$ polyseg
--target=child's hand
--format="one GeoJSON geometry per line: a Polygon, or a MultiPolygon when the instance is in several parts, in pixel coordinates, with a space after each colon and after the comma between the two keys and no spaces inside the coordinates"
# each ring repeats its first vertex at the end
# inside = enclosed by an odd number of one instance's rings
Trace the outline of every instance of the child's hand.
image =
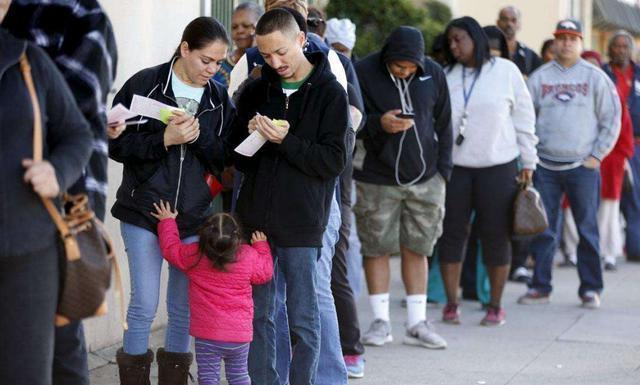
{"type": "Polygon", "coordinates": [[[265,234],[259,231],[255,231],[252,235],[251,239],[251,243],[253,244],[256,242],[263,241],[267,241],[267,238],[265,234]]]}
{"type": "Polygon", "coordinates": [[[156,209],[156,213],[152,212],[150,214],[159,220],[170,219],[175,219],[179,213],[176,211],[171,211],[171,207],[169,203],[161,200],[159,205],[154,202],[154,208],[156,209]]]}

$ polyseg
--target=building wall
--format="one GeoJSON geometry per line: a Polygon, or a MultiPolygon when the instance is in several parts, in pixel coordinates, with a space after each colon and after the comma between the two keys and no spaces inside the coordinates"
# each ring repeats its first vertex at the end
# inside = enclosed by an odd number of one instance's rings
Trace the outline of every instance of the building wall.
{"type": "Polygon", "coordinates": [[[585,47],[591,47],[591,0],[480,0],[441,0],[450,6],[454,17],[459,17],[467,15],[475,18],[482,26],[496,23],[499,10],[506,5],[512,5],[518,8],[522,14],[522,27],[518,35],[518,40],[523,42],[538,53],[544,40],[550,38],[557,22],[561,19],[568,17],[575,17],[583,22],[585,33],[585,47]]]}
{"type": "MultiPolygon", "coordinates": [[[[111,19],[115,33],[119,56],[116,81],[113,90],[119,89],[126,80],[141,69],[162,63],[168,60],[179,43],[182,32],[187,23],[201,14],[201,0],[138,0],[134,1],[118,0],[102,0],[101,4],[111,19]]],[[[112,289],[108,295],[109,314],[105,316],[85,321],[85,327],[88,350],[92,351],[121,341],[123,331],[120,321],[120,306],[115,297],[115,293],[112,289]]],[[[125,301],[128,305],[130,287],[127,260],[119,229],[119,222],[108,214],[105,222],[107,229],[112,237],[122,272],[125,301]]],[[[121,165],[109,160],[109,178],[108,209],[113,203],[117,188],[120,184],[122,169],[121,165]]],[[[163,272],[162,290],[155,327],[166,323],[165,293],[167,277],[166,268],[163,272]]]]}

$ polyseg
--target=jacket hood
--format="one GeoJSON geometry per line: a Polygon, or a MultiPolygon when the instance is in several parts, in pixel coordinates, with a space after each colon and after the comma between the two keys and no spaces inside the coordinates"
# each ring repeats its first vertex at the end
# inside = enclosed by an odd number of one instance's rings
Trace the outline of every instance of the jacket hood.
{"type": "Polygon", "coordinates": [[[0,27],[0,76],[2,76],[7,69],[18,62],[21,55],[26,49],[27,45],[26,41],[17,39],[10,34],[4,29],[0,27]]]}
{"type": "Polygon", "coordinates": [[[424,72],[424,40],[421,31],[413,27],[407,26],[400,26],[393,30],[387,39],[382,49],[381,54],[382,61],[385,63],[392,60],[406,60],[415,63],[419,68],[421,72],[424,72]]]}
{"type": "MultiPolygon", "coordinates": [[[[326,55],[322,52],[313,52],[309,53],[305,53],[306,58],[315,66],[310,77],[306,80],[305,84],[309,84],[313,86],[318,86],[336,78],[332,73],[326,55]]],[[[277,72],[267,64],[263,65],[262,78],[271,84],[276,84],[280,86],[281,79],[277,72]]]]}

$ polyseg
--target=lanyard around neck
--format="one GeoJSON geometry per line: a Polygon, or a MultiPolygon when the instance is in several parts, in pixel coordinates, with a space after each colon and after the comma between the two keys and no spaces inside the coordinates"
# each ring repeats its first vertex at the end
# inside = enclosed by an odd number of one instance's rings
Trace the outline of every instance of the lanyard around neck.
{"type": "Polygon", "coordinates": [[[462,75],[463,89],[464,107],[465,111],[467,110],[467,106],[470,98],[475,86],[477,80],[479,76],[478,75],[477,69],[471,72],[475,72],[471,86],[470,86],[468,91],[467,92],[466,85],[466,67],[462,66],[462,75]]]}

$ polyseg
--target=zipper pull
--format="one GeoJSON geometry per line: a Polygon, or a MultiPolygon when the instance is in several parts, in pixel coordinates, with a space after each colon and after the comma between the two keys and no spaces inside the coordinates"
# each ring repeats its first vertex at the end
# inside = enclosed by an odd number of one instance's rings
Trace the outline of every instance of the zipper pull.
{"type": "Polygon", "coordinates": [[[290,96],[286,95],[285,100],[285,118],[287,113],[289,106],[289,97],[290,96]]]}

